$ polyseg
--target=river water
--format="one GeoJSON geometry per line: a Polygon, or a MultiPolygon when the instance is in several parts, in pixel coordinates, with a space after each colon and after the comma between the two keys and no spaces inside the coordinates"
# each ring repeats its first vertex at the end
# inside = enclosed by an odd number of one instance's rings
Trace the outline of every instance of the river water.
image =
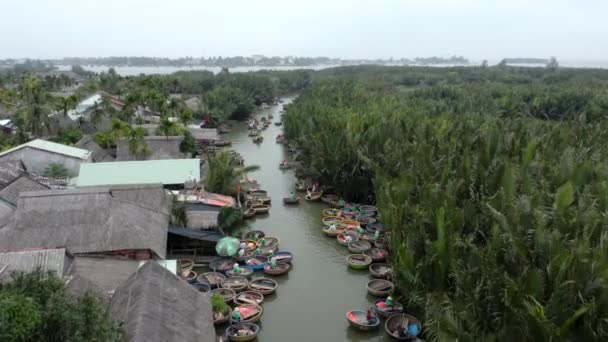
{"type": "MultiPolygon", "coordinates": [[[[349,327],[345,317],[348,310],[369,308],[373,303],[373,298],[367,294],[366,286],[369,276],[367,271],[358,271],[348,268],[345,258],[349,253],[347,249],[337,244],[335,238],[328,237],[322,232],[321,211],[327,206],[322,203],[311,203],[302,200],[298,206],[283,206],[282,199],[294,188],[295,178],[292,170],[282,171],[278,169],[279,162],[290,158],[282,145],[275,143],[275,138],[283,129],[272,124],[263,132],[264,142],[256,146],[247,135],[246,123],[239,122],[225,138],[232,140],[232,148],[242,154],[247,165],[258,165],[262,168],[249,176],[257,180],[272,199],[272,206],[269,215],[257,217],[246,222],[254,229],[264,231],[267,236],[273,236],[280,239],[279,250],[287,250],[294,254],[292,269],[288,274],[274,278],[279,284],[276,293],[265,299],[259,340],[264,342],[305,341],[388,341],[382,325],[377,332],[361,332],[349,327]]],[[[274,116],[273,122],[280,119],[281,104],[261,111],[257,114],[266,116],[271,112],[274,116]]],[[[257,271],[253,278],[262,276],[257,271]]],[[[287,98],[285,104],[294,99],[287,98]]]]}

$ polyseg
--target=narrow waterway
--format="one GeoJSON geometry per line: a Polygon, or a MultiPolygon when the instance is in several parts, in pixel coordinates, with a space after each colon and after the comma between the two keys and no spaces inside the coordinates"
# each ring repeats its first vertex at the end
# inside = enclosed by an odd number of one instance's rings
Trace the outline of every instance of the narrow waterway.
{"type": "MultiPolygon", "coordinates": [[[[272,198],[272,206],[269,215],[257,217],[246,222],[254,229],[262,230],[269,236],[274,236],[280,239],[280,249],[294,253],[293,268],[289,274],[273,278],[280,284],[275,294],[270,296],[264,302],[264,312],[260,324],[262,328],[258,339],[263,342],[306,341],[383,341],[388,339],[382,325],[378,331],[366,333],[349,328],[345,315],[348,310],[369,308],[373,303],[373,298],[367,294],[366,286],[369,276],[367,271],[356,271],[348,268],[345,258],[349,253],[347,249],[337,244],[336,240],[325,235],[322,231],[321,212],[326,206],[321,203],[312,203],[303,201],[297,206],[283,206],[282,199],[293,189],[295,181],[293,171],[282,171],[277,168],[281,161],[290,158],[282,145],[275,143],[275,138],[283,129],[273,124],[263,132],[264,142],[256,146],[247,135],[248,131],[245,123],[238,123],[226,137],[232,141],[232,148],[243,156],[247,165],[259,165],[262,169],[248,176],[256,179],[272,198]]],[[[281,105],[276,105],[257,113],[266,116],[271,112],[274,116],[273,122],[280,120],[281,105]]],[[[253,278],[262,276],[261,272],[256,272],[253,278]]],[[[287,98],[284,103],[290,102],[293,98],[287,98]]]]}

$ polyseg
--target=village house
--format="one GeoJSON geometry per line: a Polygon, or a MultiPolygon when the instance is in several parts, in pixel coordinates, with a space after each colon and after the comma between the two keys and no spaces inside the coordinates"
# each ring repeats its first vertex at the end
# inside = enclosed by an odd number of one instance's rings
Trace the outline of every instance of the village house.
{"type": "Polygon", "coordinates": [[[79,177],[76,182],[76,186],[80,187],[87,186],[106,186],[126,184],[161,184],[167,188],[176,189],[183,189],[188,182],[197,183],[200,181],[200,159],[174,159],[171,160],[129,161],[102,163],[96,163],[82,164],[79,177]]]}
{"type": "Polygon", "coordinates": [[[79,172],[81,164],[92,162],[92,155],[90,151],[40,139],[36,139],[0,153],[0,162],[21,160],[28,172],[42,175],[47,167],[52,164],[60,164],[68,170],[70,176],[77,176],[79,172]]]}
{"type": "Polygon", "coordinates": [[[148,154],[135,156],[130,151],[128,140],[124,139],[119,139],[117,143],[116,158],[117,161],[144,160],[182,159],[186,157],[186,153],[180,152],[180,146],[184,139],[184,136],[145,136],[144,139],[148,147],[148,154]]]}
{"type": "Polygon", "coordinates": [[[90,151],[92,154],[92,162],[110,162],[116,159],[109,153],[95,142],[91,135],[85,135],[73,146],[90,151]]]}
{"type": "Polygon", "coordinates": [[[0,189],[0,199],[4,200],[12,205],[16,206],[21,193],[31,191],[42,191],[50,189],[49,186],[43,184],[33,179],[29,174],[23,174],[18,177],[14,179],[9,183],[4,186],[0,189]]]}

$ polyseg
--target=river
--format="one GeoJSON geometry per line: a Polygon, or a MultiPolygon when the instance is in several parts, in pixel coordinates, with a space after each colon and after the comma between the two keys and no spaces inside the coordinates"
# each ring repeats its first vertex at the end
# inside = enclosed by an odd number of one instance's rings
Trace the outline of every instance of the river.
{"type": "MultiPolygon", "coordinates": [[[[274,236],[280,239],[280,250],[286,250],[294,253],[293,268],[288,274],[274,278],[279,284],[276,293],[265,299],[259,340],[265,342],[304,341],[379,341],[389,340],[382,326],[378,331],[366,333],[349,328],[345,315],[348,310],[370,308],[373,298],[367,294],[366,286],[369,276],[367,271],[356,271],[348,268],[345,258],[349,253],[347,249],[337,244],[335,238],[328,237],[322,232],[321,211],[328,206],[321,203],[312,203],[303,201],[297,206],[284,206],[281,199],[294,189],[295,177],[292,170],[282,171],[278,169],[279,163],[289,157],[283,146],[275,143],[275,138],[283,129],[272,124],[263,132],[264,142],[256,146],[247,135],[246,123],[239,122],[225,138],[232,140],[232,148],[243,156],[247,165],[259,165],[262,169],[249,175],[257,180],[272,199],[270,214],[264,217],[260,216],[247,222],[253,229],[263,230],[267,236],[274,236]]],[[[281,104],[261,111],[258,115],[274,114],[273,122],[280,119],[281,104]]],[[[286,98],[285,103],[289,102],[294,98],[286,98]]]]}

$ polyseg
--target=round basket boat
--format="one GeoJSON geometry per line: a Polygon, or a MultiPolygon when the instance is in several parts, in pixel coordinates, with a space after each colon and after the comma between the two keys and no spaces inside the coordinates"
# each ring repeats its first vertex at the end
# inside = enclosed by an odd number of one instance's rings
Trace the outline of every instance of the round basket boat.
{"type": "Polygon", "coordinates": [[[363,252],[364,254],[369,256],[372,258],[373,262],[378,262],[385,261],[388,255],[388,251],[378,248],[371,248],[363,252]]]}
{"type": "Polygon", "coordinates": [[[226,334],[229,340],[235,342],[243,342],[252,341],[256,339],[258,335],[260,330],[259,326],[253,323],[237,323],[232,325],[226,330],[226,334]],[[238,331],[247,331],[246,335],[240,335],[238,331]]]}
{"type": "Polygon", "coordinates": [[[224,274],[217,272],[209,272],[201,274],[197,278],[197,280],[202,283],[205,282],[209,283],[212,288],[215,288],[220,286],[222,281],[226,279],[226,277],[224,274]]]}
{"type": "MultiPolygon", "coordinates": [[[[372,248],[372,244],[366,241],[358,240],[359,241],[354,241],[349,244],[348,248],[351,253],[358,254],[362,254],[360,253],[366,254],[364,253],[372,248]]],[[[373,258],[372,256],[372,260],[373,262],[373,258]]]]}
{"type": "Polygon", "coordinates": [[[217,294],[221,295],[226,303],[231,303],[234,299],[236,295],[236,293],[234,290],[226,288],[217,288],[209,292],[212,294],[210,295],[217,294]]]}
{"type": "Polygon", "coordinates": [[[258,255],[254,256],[252,256],[248,257],[245,261],[246,266],[254,270],[259,270],[263,269],[264,265],[268,262],[268,258],[264,256],[258,255]]]}
{"type": "Polygon", "coordinates": [[[330,227],[324,227],[323,230],[323,232],[327,235],[331,237],[335,237],[344,232],[344,230],[343,229],[339,229],[331,230],[330,227]]]}
{"type": "Polygon", "coordinates": [[[270,264],[266,264],[263,269],[265,274],[272,275],[280,275],[288,273],[290,270],[290,264],[284,263],[277,263],[273,268],[270,264]]]}
{"type": "Polygon", "coordinates": [[[394,284],[388,280],[380,279],[370,280],[367,284],[367,289],[370,294],[376,296],[381,297],[385,297],[389,295],[394,289],[394,284]]]}
{"type": "Polygon", "coordinates": [[[322,211],[322,216],[325,217],[329,217],[336,216],[341,212],[337,209],[333,208],[327,208],[322,211]]]}
{"type": "Polygon", "coordinates": [[[336,238],[338,243],[339,244],[343,246],[347,246],[351,243],[358,240],[359,236],[355,231],[351,230],[347,230],[342,233],[338,234],[336,238]],[[347,236],[351,236],[351,241],[348,241],[347,236]]]}
{"type": "Polygon", "coordinates": [[[291,263],[294,257],[292,253],[287,251],[277,251],[279,252],[275,252],[274,255],[276,261],[282,263],[291,263]]]}
{"type": "Polygon", "coordinates": [[[267,236],[267,237],[262,238],[257,241],[257,244],[260,249],[264,248],[269,249],[273,249],[273,251],[277,251],[278,249],[280,240],[279,239],[275,237],[271,237],[267,236]]]}
{"type": "Polygon", "coordinates": [[[391,274],[392,270],[392,269],[388,264],[382,263],[372,263],[369,267],[370,275],[375,278],[389,278],[391,274]]]}
{"type": "Polygon", "coordinates": [[[260,202],[263,204],[261,205],[270,205],[271,203],[271,197],[265,196],[256,196],[255,199],[260,202]]]}
{"type": "Polygon", "coordinates": [[[322,192],[311,192],[304,196],[305,200],[314,202],[316,201],[320,201],[321,195],[322,197],[322,192]]]}
{"type": "Polygon", "coordinates": [[[417,325],[416,331],[421,332],[422,330],[422,324],[418,319],[413,316],[406,314],[398,314],[390,316],[386,321],[385,324],[385,329],[388,335],[399,341],[412,341],[417,337],[409,334],[399,334],[399,329],[402,329],[411,325],[417,325]]]}
{"type": "Polygon", "coordinates": [[[342,215],[348,218],[354,218],[358,213],[358,211],[357,210],[352,208],[352,207],[347,206],[347,204],[346,203],[342,209],[341,208],[342,215]]]}
{"type": "Polygon", "coordinates": [[[359,215],[358,217],[357,215],[357,221],[359,221],[362,226],[366,226],[366,225],[375,223],[378,221],[373,217],[367,216],[363,216],[359,215]]]}
{"type": "Polygon", "coordinates": [[[220,317],[216,316],[217,313],[219,316],[219,313],[215,312],[213,312],[213,318],[215,327],[216,326],[224,324],[228,322],[229,322],[231,316],[232,310],[233,309],[229,309],[227,313],[222,313],[220,317]]]}
{"type": "Polygon", "coordinates": [[[181,276],[180,277],[190,283],[196,282],[197,278],[197,273],[194,271],[189,271],[188,273],[184,275],[183,273],[179,275],[181,276]]]}
{"type": "Polygon", "coordinates": [[[379,299],[374,302],[374,309],[377,314],[381,317],[386,318],[392,315],[402,313],[404,308],[402,304],[397,302],[393,302],[391,306],[387,306],[386,304],[386,300],[384,299],[379,299]]]}
{"type": "Polygon", "coordinates": [[[383,224],[379,222],[375,222],[367,225],[365,227],[366,230],[371,233],[375,233],[376,231],[380,231],[380,232],[384,231],[384,226],[383,224]]]}
{"type": "Polygon", "coordinates": [[[250,218],[254,216],[255,216],[256,213],[254,209],[250,208],[249,208],[244,211],[243,212],[243,218],[250,218]]]}
{"type": "Polygon", "coordinates": [[[380,239],[375,241],[374,242],[374,247],[382,249],[386,249],[386,243],[384,239],[380,239]]]}
{"type": "Polygon", "coordinates": [[[264,237],[265,237],[265,233],[263,231],[257,230],[252,230],[254,231],[249,231],[244,233],[242,237],[243,240],[249,240],[256,241],[264,237]]]}
{"type": "Polygon", "coordinates": [[[191,259],[178,259],[178,262],[177,260],[179,274],[183,274],[185,276],[193,269],[194,265],[194,261],[191,259]]]}
{"type": "Polygon", "coordinates": [[[355,229],[359,227],[360,227],[360,222],[355,220],[344,219],[341,223],[341,227],[345,229],[355,229]]]}
{"type": "Polygon", "coordinates": [[[234,264],[234,260],[231,258],[218,257],[220,258],[214,258],[209,264],[209,266],[212,270],[217,271],[223,272],[234,264]]]}
{"type": "Polygon", "coordinates": [[[372,317],[372,319],[368,321],[365,311],[355,310],[347,312],[347,319],[350,325],[351,326],[360,330],[367,331],[374,330],[378,328],[380,324],[380,320],[379,317],[372,317]]]}
{"type": "Polygon", "coordinates": [[[231,289],[238,293],[246,288],[248,284],[248,280],[244,277],[240,276],[235,276],[227,278],[226,279],[222,281],[221,286],[222,288],[226,288],[231,289]]]}
{"type": "Polygon", "coordinates": [[[211,291],[211,287],[209,283],[205,282],[202,283],[197,281],[197,282],[191,284],[197,291],[202,292],[209,292],[211,291]]]}
{"type": "Polygon", "coordinates": [[[228,268],[225,272],[226,276],[231,277],[236,276],[240,276],[248,278],[250,278],[254,271],[252,268],[246,267],[241,267],[239,273],[235,273],[235,272],[232,268],[228,268]]]}
{"type": "Polygon", "coordinates": [[[321,198],[321,200],[323,203],[330,204],[331,201],[335,201],[339,200],[339,196],[338,196],[334,194],[324,194],[321,198]]]}
{"type": "Polygon", "coordinates": [[[376,206],[368,205],[360,205],[359,208],[360,211],[367,211],[376,213],[378,212],[378,208],[376,206]]]}
{"type": "Polygon", "coordinates": [[[346,260],[349,266],[350,267],[354,269],[368,269],[369,266],[372,262],[371,258],[368,256],[361,254],[353,254],[346,257],[346,260]]]}
{"type": "Polygon", "coordinates": [[[364,233],[360,235],[360,240],[366,241],[372,243],[375,241],[374,236],[374,234],[368,232],[364,232],[364,233]]]}
{"type": "Polygon", "coordinates": [[[235,304],[239,305],[243,305],[252,304],[260,305],[263,303],[264,299],[264,295],[256,291],[243,291],[235,296],[234,300],[235,304]]]}
{"type": "Polygon", "coordinates": [[[267,278],[260,278],[252,280],[249,284],[248,287],[249,291],[250,290],[259,292],[266,296],[271,294],[275,291],[278,286],[277,282],[271,279],[267,278]]]}
{"type": "Polygon", "coordinates": [[[334,200],[330,201],[329,205],[331,208],[340,209],[343,207],[343,202],[339,200],[334,200]]]}
{"type": "Polygon", "coordinates": [[[308,186],[306,184],[302,183],[296,183],[295,186],[295,190],[299,192],[305,192],[308,186]]]}
{"type": "MultiPolygon", "coordinates": [[[[263,309],[262,306],[254,304],[246,304],[238,306],[237,307],[241,313],[242,318],[241,322],[248,323],[253,323],[258,322],[263,313],[263,309]]],[[[235,322],[231,317],[231,323],[239,323],[235,322]]]]}
{"type": "Polygon", "coordinates": [[[327,216],[322,218],[322,222],[325,226],[338,225],[342,224],[344,220],[343,218],[335,216],[327,216]]]}

